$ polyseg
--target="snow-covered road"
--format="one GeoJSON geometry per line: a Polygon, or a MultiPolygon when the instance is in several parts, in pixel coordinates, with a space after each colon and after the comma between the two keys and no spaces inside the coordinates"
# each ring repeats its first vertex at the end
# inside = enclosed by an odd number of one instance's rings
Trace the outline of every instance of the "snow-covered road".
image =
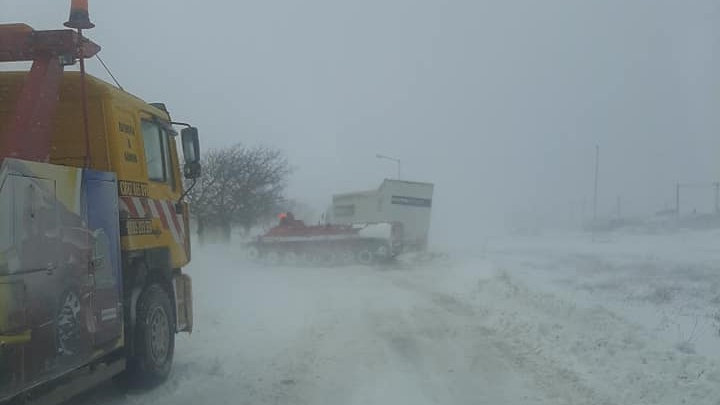
{"type": "Polygon", "coordinates": [[[179,335],[173,374],[167,383],[151,391],[123,393],[108,384],[84,397],[77,403],[136,404],[541,404],[720,404],[720,340],[712,321],[712,308],[697,309],[693,328],[676,337],[668,330],[683,329],[689,313],[720,296],[718,266],[712,267],[714,251],[710,242],[702,261],[694,254],[674,254],[671,266],[664,259],[672,240],[628,246],[627,239],[592,243],[570,234],[556,237],[498,241],[487,244],[482,252],[463,252],[425,262],[410,259],[388,268],[347,267],[331,269],[260,267],[245,262],[240,252],[221,246],[198,248],[190,271],[195,282],[196,330],[191,336],[179,335]],[[676,263],[694,266],[689,278],[676,263]],[[657,256],[648,257],[647,250],[658,249],[657,256]],[[661,275],[673,275],[666,284],[661,275]],[[665,285],[675,286],[666,294],[665,285]]]}

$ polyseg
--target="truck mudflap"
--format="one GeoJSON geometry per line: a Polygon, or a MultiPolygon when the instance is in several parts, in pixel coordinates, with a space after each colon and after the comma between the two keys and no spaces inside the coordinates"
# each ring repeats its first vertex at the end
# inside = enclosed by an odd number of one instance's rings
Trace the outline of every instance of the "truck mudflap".
{"type": "Polygon", "coordinates": [[[173,278],[173,285],[175,293],[176,313],[176,328],[177,332],[186,332],[191,333],[193,328],[193,313],[192,290],[192,281],[189,275],[180,273],[176,273],[173,278]]]}

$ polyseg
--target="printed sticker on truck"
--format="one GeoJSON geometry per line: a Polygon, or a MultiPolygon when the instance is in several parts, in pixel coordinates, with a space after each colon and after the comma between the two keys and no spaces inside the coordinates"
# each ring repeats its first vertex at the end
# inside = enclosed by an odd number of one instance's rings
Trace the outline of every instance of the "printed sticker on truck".
{"type": "Polygon", "coordinates": [[[129,219],[127,220],[121,220],[120,226],[121,236],[127,236],[148,235],[153,234],[152,220],[145,220],[129,219]]]}
{"type": "Polygon", "coordinates": [[[143,197],[147,198],[149,195],[149,189],[147,183],[128,181],[122,180],[118,181],[119,195],[122,196],[126,196],[143,197]]]}

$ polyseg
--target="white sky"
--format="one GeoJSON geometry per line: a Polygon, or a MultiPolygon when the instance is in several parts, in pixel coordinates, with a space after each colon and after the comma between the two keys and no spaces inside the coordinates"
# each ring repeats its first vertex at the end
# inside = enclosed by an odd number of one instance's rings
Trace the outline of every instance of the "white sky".
{"type": "MultiPolygon", "coordinates": [[[[379,153],[401,157],[406,179],[436,182],[434,221],[435,238],[484,231],[534,212],[564,221],[585,201],[589,213],[595,143],[601,146],[600,213],[614,212],[618,194],[627,213],[653,212],[672,202],[675,181],[720,181],[720,3],[716,0],[544,0],[447,1],[435,0],[309,0],[219,1],[90,1],[91,17],[98,27],[87,34],[103,46],[102,56],[126,89],[149,101],[165,101],[175,119],[192,122],[200,128],[204,148],[240,142],[281,146],[296,167],[289,194],[317,206],[327,203],[332,193],[373,187],[396,172],[392,163],[374,158],[379,153]]],[[[59,28],[68,15],[69,0],[0,0],[0,22],[27,22],[39,29],[59,28]]],[[[95,61],[89,65],[92,73],[107,78],[95,61]]]]}

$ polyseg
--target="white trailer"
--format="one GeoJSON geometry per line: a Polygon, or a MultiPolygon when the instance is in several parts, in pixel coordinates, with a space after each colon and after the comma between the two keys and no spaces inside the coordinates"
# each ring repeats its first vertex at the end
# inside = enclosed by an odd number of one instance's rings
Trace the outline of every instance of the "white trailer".
{"type": "Polygon", "coordinates": [[[406,250],[422,250],[426,248],[429,234],[433,192],[434,186],[430,183],[385,179],[377,190],[338,194],[334,195],[332,205],[327,215],[328,221],[335,224],[379,223],[398,222],[403,225],[403,244],[406,250]]]}

